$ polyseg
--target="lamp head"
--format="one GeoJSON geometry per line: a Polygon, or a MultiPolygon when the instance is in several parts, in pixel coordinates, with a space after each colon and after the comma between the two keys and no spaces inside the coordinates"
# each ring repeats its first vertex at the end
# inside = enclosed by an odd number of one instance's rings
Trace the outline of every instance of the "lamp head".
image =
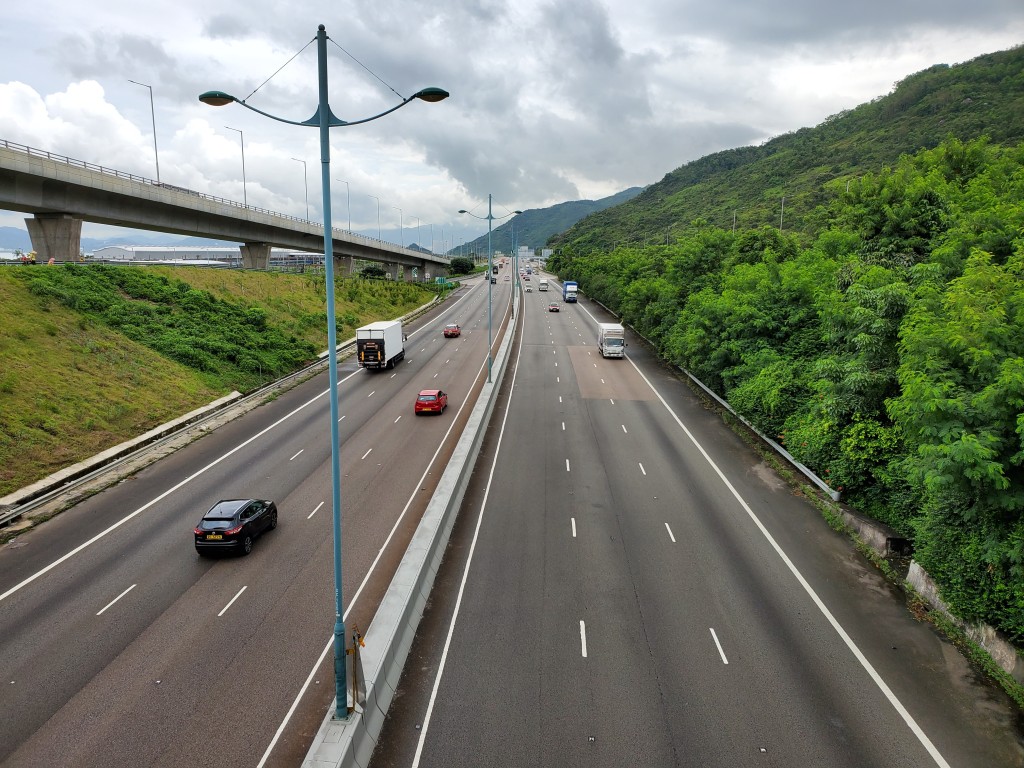
{"type": "Polygon", "coordinates": [[[520,214],[524,213],[520,210],[516,210],[512,212],[515,214],[520,214]]]}
{"type": "Polygon", "coordinates": [[[236,98],[222,91],[210,91],[200,94],[199,99],[202,102],[211,106],[224,106],[238,100],[236,98]]]}
{"type": "Polygon", "coordinates": [[[464,214],[468,212],[467,210],[463,209],[462,209],[457,212],[460,214],[464,214]]]}
{"type": "Polygon", "coordinates": [[[449,97],[450,93],[438,87],[428,87],[414,94],[413,98],[417,98],[430,103],[435,103],[443,100],[449,97]]]}

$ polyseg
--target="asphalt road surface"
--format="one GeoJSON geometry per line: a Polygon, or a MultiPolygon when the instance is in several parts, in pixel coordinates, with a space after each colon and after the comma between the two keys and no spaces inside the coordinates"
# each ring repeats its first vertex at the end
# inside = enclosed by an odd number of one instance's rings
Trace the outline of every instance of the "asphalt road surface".
{"type": "MultiPolygon", "coordinates": [[[[13,540],[0,550],[0,759],[4,766],[298,766],[334,697],[331,643],[334,625],[334,601],[329,408],[326,373],[305,382],[13,540]],[[278,504],[280,525],[260,538],[248,558],[201,559],[194,550],[192,528],[218,498],[270,498],[278,504]]],[[[339,365],[344,594],[348,627],[365,630],[440,475],[486,371],[487,291],[482,281],[471,281],[459,294],[409,328],[405,360],[392,371],[364,372],[350,358],[339,365]],[[413,416],[416,392],[439,387],[450,394],[450,408],[441,416],[413,416]],[[440,331],[446,322],[462,323],[463,336],[445,340],[440,331]]],[[[495,285],[494,330],[507,310],[511,284],[495,285]]]]}
{"type": "Polygon", "coordinates": [[[549,314],[545,306],[557,293],[525,293],[520,343],[504,380],[500,404],[372,763],[372,768],[525,766],[949,766],[987,768],[1024,765],[1018,710],[1002,692],[984,680],[929,624],[915,620],[904,600],[843,536],[830,530],[814,507],[791,489],[634,338],[624,360],[603,360],[595,350],[594,323],[611,319],[586,301],[549,314]]]}

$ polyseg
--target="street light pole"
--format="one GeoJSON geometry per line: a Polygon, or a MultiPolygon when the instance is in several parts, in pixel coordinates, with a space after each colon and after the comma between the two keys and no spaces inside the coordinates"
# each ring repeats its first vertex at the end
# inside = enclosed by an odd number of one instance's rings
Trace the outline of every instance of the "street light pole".
{"type": "Polygon", "coordinates": [[[152,87],[150,85],[129,79],[129,82],[145,87],[149,90],[151,106],[151,115],[153,134],[153,140],[156,169],[156,179],[159,184],[160,176],[159,161],[157,147],[157,140],[155,122],[155,112],[152,87]]]}
{"type": "Polygon", "coordinates": [[[308,186],[307,166],[305,160],[292,157],[292,159],[303,164],[304,170],[304,186],[305,192],[306,214],[306,220],[309,220],[308,186]]]}
{"type": "MultiPolygon", "coordinates": [[[[486,219],[488,223],[488,265],[487,269],[488,291],[488,383],[492,383],[492,294],[491,289],[493,274],[492,228],[492,222],[495,218],[492,212],[492,195],[488,194],[488,213],[486,217],[477,216],[464,209],[459,210],[459,214],[468,214],[480,219],[486,219]]],[[[498,219],[521,213],[521,211],[517,210],[498,219]]]]}
{"type": "Polygon", "coordinates": [[[351,215],[351,206],[350,189],[349,182],[341,179],[336,179],[346,184],[347,198],[348,220],[348,231],[351,232],[352,230],[351,215]]]}
{"type": "Polygon", "coordinates": [[[291,124],[319,128],[322,176],[324,246],[327,313],[331,450],[335,601],[334,652],[336,698],[334,720],[348,720],[347,693],[347,667],[342,582],[340,443],[338,426],[339,418],[336,323],[334,289],[333,240],[330,189],[330,155],[329,128],[335,126],[351,126],[371,121],[387,115],[417,98],[429,102],[436,102],[448,97],[448,92],[438,88],[423,89],[394,107],[371,117],[356,121],[343,121],[335,116],[329,107],[326,39],[325,26],[320,24],[317,33],[318,93],[318,108],[313,117],[301,122],[279,118],[249,105],[242,100],[220,91],[210,91],[200,95],[200,100],[213,106],[221,106],[235,102],[269,118],[291,124]]]}
{"type": "Polygon", "coordinates": [[[243,181],[243,198],[244,204],[247,208],[246,177],[244,147],[244,135],[242,130],[232,128],[228,126],[225,126],[226,129],[232,130],[240,133],[242,165],[243,181]]]}
{"type": "Polygon", "coordinates": [[[381,241],[382,239],[381,235],[380,220],[380,213],[379,198],[372,195],[367,195],[372,198],[376,200],[377,206],[377,210],[378,232],[378,240],[381,241]]]}

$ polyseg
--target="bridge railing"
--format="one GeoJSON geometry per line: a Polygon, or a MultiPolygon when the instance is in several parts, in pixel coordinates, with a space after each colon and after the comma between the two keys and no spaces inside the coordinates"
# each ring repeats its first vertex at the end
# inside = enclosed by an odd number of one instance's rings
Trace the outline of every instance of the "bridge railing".
{"type": "MultiPolygon", "coordinates": [[[[323,228],[321,223],[255,206],[251,206],[235,201],[173,185],[84,161],[2,139],[0,139],[0,147],[71,166],[84,169],[151,186],[191,195],[207,200],[249,211],[266,214],[323,228]]],[[[384,244],[395,245],[377,238],[373,238],[334,227],[331,232],[348,235],[348,239],[361,241],[368,245],[384,244]]]]}

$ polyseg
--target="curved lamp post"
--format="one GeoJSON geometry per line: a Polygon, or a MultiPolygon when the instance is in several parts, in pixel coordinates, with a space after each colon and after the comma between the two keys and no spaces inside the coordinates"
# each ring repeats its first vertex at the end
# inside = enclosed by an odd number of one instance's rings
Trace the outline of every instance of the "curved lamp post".
{"type": "Polygon", "coordinates": [[[213,106],[223,106],[234,102],[273,120],[294,125],[319,128],[322,175],[325,275],[327,300],[329,361],[329,392],[331,423],[332,488],[335,607],[334,643],[336,700],[334,718],[341,721],[348,718],[347,695],[347,673],[342,586],[341,545],[341,517],[338,385],[333,256],[330,185],[330,157],[329,128],[356,125],[372,121],[389,114],[416,99],[428,102],[438,102],[448,97],[449,93],[439,88],[426,88],[405,99],[397,105],[369,118],[353,121],[342,121],[331,111],[328,100],[328,85],[325,25],[320,24],[317,33],[318,91],[318,106],[315,115],[304,121],[287,120],[260,110],[229,94],[219,91],[208,91],[199,96],[200,101],[213,106]]]}
{"type": "Polygon", "coordinates": [[[487,270],[488,284],[488,375],[487,382],[492,383],[492,323],[491,294],[492,262],[493,258],[491,236],[493,220],[506,218],[523,212],[518,210],[501,217],[494,217],[492,213],[492,195],[488,194],[488,213],[486,217],[478,216],[464,209],[459,210],[459,214],[467,214],[482,220],[486,219],[488,223],[488,266],[487,270]]]}

